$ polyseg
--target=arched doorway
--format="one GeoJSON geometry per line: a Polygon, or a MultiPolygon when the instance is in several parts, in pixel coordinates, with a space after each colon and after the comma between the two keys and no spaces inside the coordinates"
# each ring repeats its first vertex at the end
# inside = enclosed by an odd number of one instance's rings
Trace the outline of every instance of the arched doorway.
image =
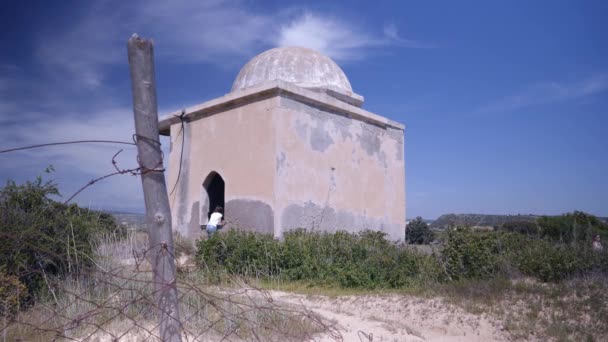
{"type": "Polygon", "coordinates": [[[207,221],[214,209],[218,206],[225,207],[225,183],[223,179],[218,172],[212,171],[206,178],[203,183],[203,187],[206,192],[208,200],[207,212],[206,214],[207,221]]]}

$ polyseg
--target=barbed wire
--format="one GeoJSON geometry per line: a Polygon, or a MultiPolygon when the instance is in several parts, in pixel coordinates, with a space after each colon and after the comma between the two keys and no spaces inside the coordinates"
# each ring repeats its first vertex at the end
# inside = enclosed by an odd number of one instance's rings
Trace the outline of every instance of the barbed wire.
{"type": "Polygon", "coordinates": [[[19,147],[2,150],[0,150],[0,154],[5,153],[37,148],[53,146],[64,145],[74,144],[91,143],[101,143],[114,144],[137,145],[134,143],[121,141],[109,140],[76,140],[72,141],[66,141],[50,143],[38,144],[19,147]]]}
{"type": "MultiPolygon", "coordinates": [[[[107,265],[60,276],[50,277],[46,285],[48,291],[56,294],[53,299],[38,298],[32,306],[13,315],[6,315],[0,333],[6,340],[93,341],[160,341],[158,315],[159,306],[158,298],[160,289],[156,286],[150,260],[156,248],[163,248],[162,243],[141,249],[146,243],[143,233],[131,232],[141,239],[134,243],[125,242],[129,237],[121,241],[101,241],[109,248],[99,256],[107,265]],[[130,249],[134,256],[131,261],[118,258],[115,248],[130,249]]],[[[179,308],[182,313],[179,333],[184,341],[314,341],[320,336],[327,336],[334,341],[342,341],[342,337],[335,326],[307,308],[275,300],[268,291],[254,286],[242,278],[227,273],[224,287],[211,285],[204,271],[186,271],[182,269],[175,280],[179,295],[179,308]]],[[[178,257],[167,250],[170,257],[178,257]]]]}
{"type": "MultiPolygon", "coordinates": [[[[154,166],[148,167],[142,164],[138,154],[136,158],[139,166],[135,168],[125,169],[120,169],[116,160],[116,157],[124,150],[120,149],[117,153],[114,154],[111,160],[113,166],[116,172],[106,174],[91,180],[81,187],[71,195],[62,203],[67,204],[83,191],[87,188],[102,180],[118,175],[129,174],[133,176],[141,175],[150,172],[164,172],[165,168],[162,168],[164,161],[164,154],[161,148],[161,158],[154,166]]],[[[113,140],[80,140],[56,142],[52,143],[38,144],[25,146],[2,150],[0,150],[0,154],[25,150],[52,146],[76,144],[93,143],[123,144],[128,145],[137,146],[138,139],[155,144],[159,146],[161,145],[160,141],[137,134],[133,134],[132,137],[133,142],[128,142],[113,140]]]]}
{"type": "MultiPolygon", "coordinates": [[[[177,278],[159,284],[152,266],[152,256],[177,260],[178,255],[163,242],[149,246],[147,241],[133,243],[135,234],[142,240],[147,240],[142,233],[130,232],[126,238],[99,242],[94,257],[78,249],[73,237],[67,237],[67,241],[55,241],[54,244],[65,246],[68,259],[67,271],[59,274],[49,274],[45,271],[52,259],[62,257],[52,248],[42,247],[31,241],[24,241],[22,233],[13,234],[0,232],[3,242],[31,250],[39,265],[34,269],[28,269],[17,275],[20,280],[41,276],[43,291],[39,294],[29,294],[30,298],[22,308],[18,303],[16,310],[10,310],[8,303],[0,303],[0,337],[7,341],[45,340],[52,341],[120,341],[161,341],[160,323],[162,293],[167,287],[176,286],[178,293],[179,331],[172,333],[179,334],[184,341],[311,341],[324,334],[336,341],[343,341],[340,333],[333,325],[305,307],[277,301],[267,292],[234,275],[226,275],[225,286],[211,285],[209,271],[204,260],[198,269],[178,270],[177,278]],[[79,262],[86,259],[88,267],[78,266],[79,262]],[[116,252],[116,248],[125,248],[129,251],[116,252]],[[118,257],[125,254],[131,256],[127,259],[118,257]]],[[[137,155],[137,168],[121,168],[116,158],[124,151],[120,149],[110,158],[114,171],[91,180],[77,190],[63,204],[68,203],[90,186],[113,176],[127,174],[136,176],[151,172],[163,172],[164,153],[153,165],[143,165],[137,155]]],[[[113,140],[77,140],[25,146],[0,151],[4,153],[51,146],[90,143],[122,144],[136,146],[139,141],[160,146],[160,141],[133,134],[133,143],[113,140]]],[[[185,130],[182,112],[182,142],[178,175],[172,191],[176,188],[180,178],[185,130]]],[[[177,319],[173,314],[168,313],[167,318],[177,319]]],[[[7,285],[0,282],[0,289],[7,285]]],[[[61,265],[50,265],[57,268],[61,265]]]]}

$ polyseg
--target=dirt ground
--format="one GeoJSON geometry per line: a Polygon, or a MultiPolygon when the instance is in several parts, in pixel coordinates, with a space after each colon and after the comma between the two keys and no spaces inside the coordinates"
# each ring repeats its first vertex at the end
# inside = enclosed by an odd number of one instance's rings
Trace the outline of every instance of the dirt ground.
{"type": "MultiPolygon", "coordinates": [[[[426,299],[403,295],[372,295],[342,296],[334,298],[322,296],[311,296],[275,291],[269,291],[273,298],[278,302],[299,306],[303,306],[327,319],[335,325],[342,335],[344,341],[364,342],[395,341],[405,342],[432,341],[508,341],[508,335],[502,331],[502,326],[485,315],[479,316],[468,313],[457,307],[444,303],[436,299],[426,299]]],[[[328,337],[319,337],[316,342],[335,341],[328,337]]]]}

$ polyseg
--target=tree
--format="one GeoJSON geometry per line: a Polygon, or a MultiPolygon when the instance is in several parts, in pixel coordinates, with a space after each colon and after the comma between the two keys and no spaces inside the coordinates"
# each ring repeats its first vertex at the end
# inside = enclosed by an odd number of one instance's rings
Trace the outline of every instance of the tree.
{"type": "Polygon", "coordinates": [[[406,229],[406,242],[414,244],[428,244],[434,240],[434,234],[430,229],[428,224],[420,217],[416,217],[414,220],[407,224],[406,229]]]}
{"type": "Polygon", "coordinates": [[[511,221],[503,224],[497,229],[500,230],[509,232],[513,232],[529,236],[530,237],[539,237],[539,226],[536,222],[526,221],[511,221]]]}

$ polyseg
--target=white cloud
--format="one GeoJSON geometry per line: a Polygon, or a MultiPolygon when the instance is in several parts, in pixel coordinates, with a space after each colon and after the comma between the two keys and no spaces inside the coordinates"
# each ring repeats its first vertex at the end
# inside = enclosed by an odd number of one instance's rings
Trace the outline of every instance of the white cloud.
{"type": "MultiPolygon", "coordinates": [[[[45,26],[39,22],[38,36],[34,39],[36,68],[28,72],[17,65],[0,65],[0,145],[6,148],[49,142],[90,139],[130,141],[133,131],[132,109],[124,105],[125,95],[113,92],[114,81],[108,76],[114,67],[126,65],[126,39],[136,32],[144,37],[154,39],[157,62],[206,63],[237,68],[244,60],[265,49],[280,45],[298,45],[317,49],[338,60],[361,59],[369,53],[368,48],[394,46],[403,46],[405,41],[399,37],[396,26],[389,25],[375,35],[354,23],[308,12],[294,11],[263,12],[246,7],[251,3],[236,1],[156,1],[136,0],[127,2],[103,1],[85,5],[89,7],[70,13],[68,29],[45,26]],[[46,72],[39,73],[38,66],[46,72]]],[[[114,171],[110,158],[120,149],[125,149],[118,159],[121,168],[135,168],[136,149],[122,146],[84,144],[28,150],[10,154],[0,154],[0,162],[3,166],[1,178],[30,179],[50,164],[56,165],[55,177],[65,198],[90,180],[114,171]]],[[[141,208],[141,184],[137,177],[125,175],[110,178],[86,190],[75,199],[80,204],[106,208],[141,208]]]]}
{"type": "Polygon", "coordinates": [[[257,12],[238,1],[196,1],[178,0],[169,2],[137,0],[123,3],[109,2],[98,2],[88,8],[79,16],[72,17],[73,24],[70,29],[49,34],[47,29],[42,29],[37,41],[37,59],[68,87],[71,82],[65,82],[68,75],[75,88],[81,87],[96,88],[103,84],[105,76],[105,67],[126,63],[126,39],[136,32],[145,38],[154,38],[157,58],[189,63],[206,63],[234,67],[236,61],[242,62],[243,57],[250,57],[264,49],[276,46],[296,45],[316,49],[338,60],[360,59],[369,54],[371,48],[394,46],[415,48],[428,47],[414,41],[401,38],[394,24],[385,25],[383,32],[374,35],[358,24],[305,11],[286,11],[290,14],[257,12]]]}
{"type": "Polygon", "coordinates": [[[570,82],[547,82],[537,83],[526,87],[517,93],[503,98],[488,105],[482,107],[477,111],[481,113],[490,112],[499,112],[518,109],[538,105],[559,102],[569,100],[577,99],[601,93],[608,90],[608,74],[602,73],[583,79],[570,82]]]}
{"type": "MultiPolygon", "coordinates": [[[[40,148],[4,154],[0,154],[0,161],[5,167],[2,178],[31,178],[42,171],[47,165],[54,165],[56,170],[51,176],[59,184],[64,200],[91,180],[116,171],[111,162],[113,156],[122,148],[123,152],[116,158],[120,169],[128,169],[137,167],[135,147],[126,145],[100,144],[75,144],[40,148]]],[[[10,125],[4,124],[0,127],[0,133],[3,142],[2,146],[7,148],[45,143],[78,140],[114,140],[130,142],[134,130],[133,126],[132,111],[129,107],[91,112],[85,121],[81,115],[70,114],[61,116],[54,116],[49,113],[42,115],[38,113],[23,113],[23,117],[28,119],[10,125]]],[[[76,202],[83,205],[93,204],[97,207],[114,209],[124,207],[135,210],[142,207],[135,203],[141,203],[141,184],[139,178],[128,175],[118,175],[98,183],[85,190],[75,198],[76,202]]]]}
{"type": "Polygon", "coordinates": [[[40,63],[47,66],[58,78],[65,80],[67,74],[73,81],[77,82],[76,87],[85,86],[91,88],[99,87],[104,82],[104,67],[126,63],[126,40],[135,32],[146,38],[154,38],[157,58],[165,58],[189,63],[207,62],[223,65],[235,57],[250,55],[257,51],[257,46],[271,44],[269,39],[272,28],[272,17],[267,15],[258,15],[239,7],[237,3],[220,1],[149,1],[139,0],[121,4],[113,2],[100,2],[90,7],[79,17],[72,18],[74,23],[70,30],[57,32],[51,37],[45,32],[38,39],[37,56],[40,63]]]}
{"type": "Polygon", "coordinates": [[[275,44],[279,46],[302,46],[317,50],[335,59],[339,60],[362,59],[376,48],[395,46],[418,48],[431,47],[409,40],[402,39],[399,35],[397,28],[394,24],[385,25],[382,35],[375,35],[368,32],[352,23],[325,16],[320,16],[306,11],[280,27],[275,44]]]}
{"type": "Polygon", "coordinates": [[[374,38],[338,20],[317,16],[310,13],[307,13],[292,20],[292,21],[281,27],[276,43],[279,46],[301,46],[311,48],[319,51],[333,58],[340,60],[356,58],[361,56],[361,49],[372,46],[377,46],[382,44],[382,40],[374,38]]]}
{"type": "Polygon", "coordinates": [[[194,62],[209,62],[221,64],[226,62],[221,58],[248,55],[257,50],[257,46],[271,43],[268,39],[273,28],[273,17],[267,14],[257,14],[241,6],[238,2],[222,1],[174,1],[168,2],[158,1],[156,2],[146,2],[137,18],[137,29],[141,30],[154,39],[159,47],[160,55],[168,55],[183,61],[194,62]]]}

